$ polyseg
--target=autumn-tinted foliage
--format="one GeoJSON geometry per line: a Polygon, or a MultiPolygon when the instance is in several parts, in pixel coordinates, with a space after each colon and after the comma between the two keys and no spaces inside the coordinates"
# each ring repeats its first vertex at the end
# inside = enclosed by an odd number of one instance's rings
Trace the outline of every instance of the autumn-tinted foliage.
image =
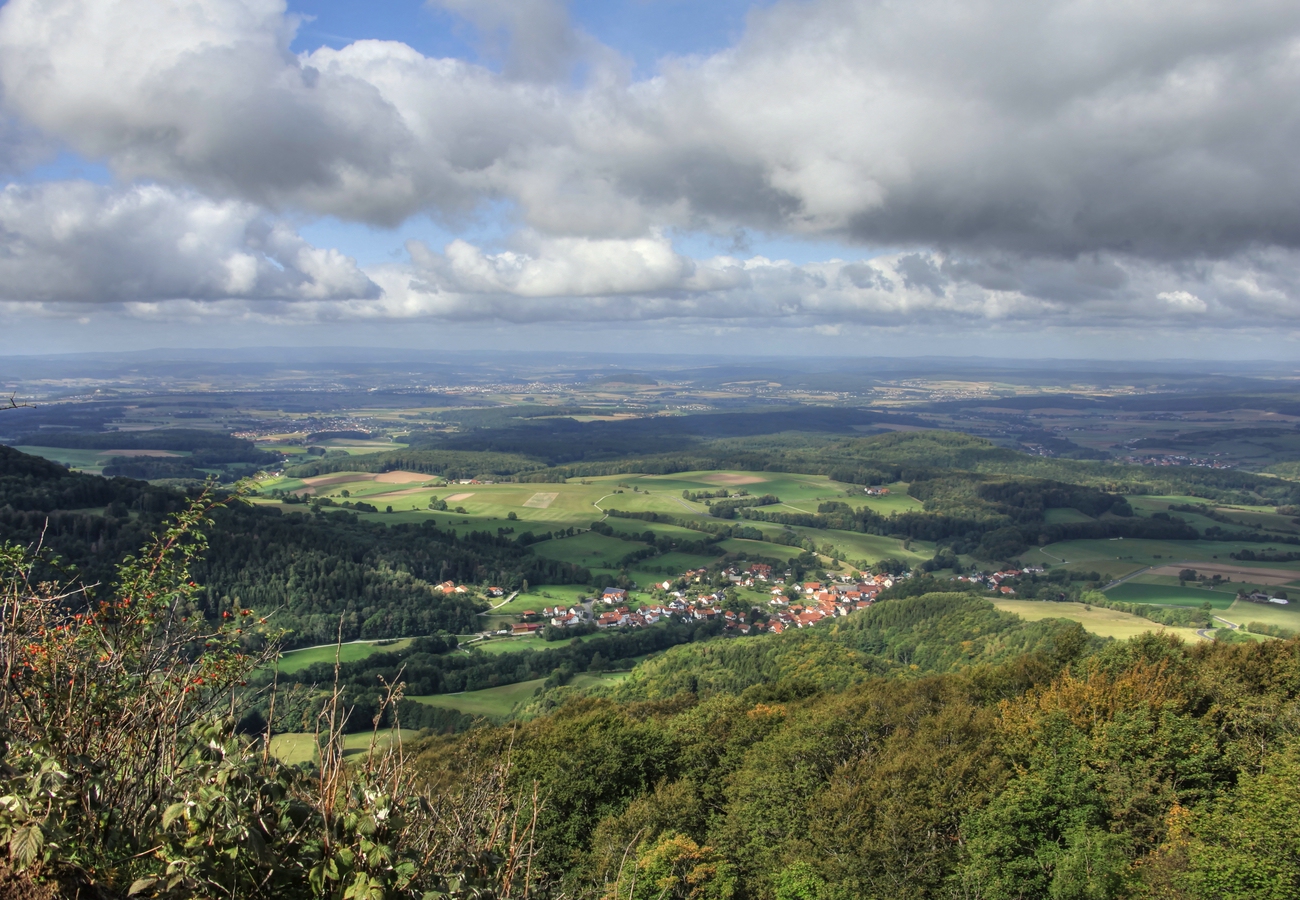
{"type": "MultiPolygon", "coordinates": [[[[825,654],[830,644],[785,636],[671,651],[702,660],[720,651],[743,672],[751,664],[733,655],[745,644],[772,649],[756,657],[756,676],[723,683],[709,675],[709,694],[668,692],[682,682],[645,677],[639,690],[633,680],[614,695],[625,698],[573,702],[512,732],[479,731],[461,738],[461,759],[489,754],[512,742],[520,783],[536,779],[554,801],[539,824],[539,860],[572,897],[641,897],[637,872],[662,871],[668,897],[940,898],[1300,897],[1300,642],[1188,645],[1155,634],[1100,648],[1057,641],[995,664],[974,665],[948,674],[871,676],[869,670],[845,687],[829,676],[844,661],[825,654]],[[763,661],[787,645],[808,661],[805,668],[763,661]]],[[[962,600],[919,597],[899,604],[961,606],[962,600]]],[[[702,689],[704,674],[729,666],[687,665],[702,689]]],[[[870,633],[889,633],[888,623],[860,627],[870,633]]]]}

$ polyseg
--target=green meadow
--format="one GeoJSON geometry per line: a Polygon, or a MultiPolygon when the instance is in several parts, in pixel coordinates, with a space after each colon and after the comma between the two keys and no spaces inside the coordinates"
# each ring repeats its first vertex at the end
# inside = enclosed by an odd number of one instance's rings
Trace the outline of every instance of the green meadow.
{"type": "Polygon", "coordinates": [[[1093,517],[1072,508],[1048,508],[1044,513],[1046,524],[1066,524],[1095,521],[1093,517]]]}
{"type": "Polygon", "coordinates": [[[1051,618],[1059,618],[1077,622],[1086,630],[1099,636],[1123,640],[1148,632],[1163,632],[1177,635],[1187,642],[1196,642],[1204,640],[1195,629],[1164,626],[1138,616],[1114,610],[1074,603],[997,599],[992,602],[998,609],[1016,614],[1027,621],[1038,621],[1051,618]]]}
{"type": "Polygon", "coordinates": [[[436,707],[454,709],[465,714],[497,719],[506,717],[517,704],[530,698],[543,684],[546,679],[538,679],[474,691],[468,691],[455,694],[444,694],[408,697],[413,701],[436,707]]]}
{"type": "Polygon", "coordinates": [[[495,636],[487,640],[477,640],[472,643],[467,643],[462,649],[468,652],[478,651],[493,655],[520,652],[537,651],[560,648],[574,641],[585,642],[602,636],[601,632],[597,632],[556,642],[549,642],[536,635],[524,637],[506,636],[495,636]]]}
{"type": "MultiPolygon", "coordinates": [[[[1188,563],[1217,561],[1221,563],[1245,567],[1250,565],[1230,559],[1230,554],[1247,548],[1257,552],[1274,545],[1228,541],[1169,541],[1126,539],[1097,539],[1059,542],[1027,551],[1019,558],[1026,565],[1067,566],[1072,569],[1096,570],[1111,578],[1121,577],[1144,567],[1188,563]]],[[[1300,578],[1300,566],[1295,563],[1269,563],[1259,567],[1296,569],[1300,578]]]]}
{"type": "Polygon", "coordinates": [[[413,638],[382,641],[351,642],[338,645],[325,645],[288,651],[280,655],[279,670],[286,673],[294,673],[316,663],[326,663],[333,664],[337,656],[340,662],[352,662],[364,659],[377,653],[401,651],[411,645],[413,638]]]}
{"type": "MultiPolygon", "coordinates": [[[[18,451],[69,466],[73,469],[91,474],[101,474],[103,468],[114,456],[127,456],[136,455],[129,451],[60,448],[24,445],[13,447],[18,451]]],[[[179,457],[190,456],[189,452],[175,451],[150,451],[148,455],[160,457],[179,457]]]]}
{"type": "MultiPolygon", "coordinates": [[[[315,762],[318,758],[315,734],[309,733],[284,733],[271,736],[271,753],[283,762],[290,765],[315,762]]],[[[387,749],[393,741],[393,731],[382,731],[375,735],[371,731],[348,734],[344,736],[344,756],[352,756],[367,753],[373,738],[376,749],[387,749]]],[[[419,735],[418,731],[410,729],[400,729],[400,738],[403,743],[413,740],[419,735]]]]}
{"type": "Polygon", "coordinates": [[[1278,626],[1300,632],[1300,603],[1294,602],[1286,606],[1246,601],[1235,601],[1222,616],[1243,627],[1252,622],[1278,626]]]}
{"type": "Polygon", "coordinates": [[[1208,602],[1214,610],[1227,610],[1235,600],[1235,589],[1232,594],[1222,590],[1216,591],[1187,586],[1141,583],[1135,580],[1127,582],[1105,591],[1106,596],[1113,600],[1168,606],[1200,607],[1208,602]]]}
{"type": "MultiPolygon", "coordinates": [[[[544,683],[545,679],[536,679],[518,683],[462,693],[419,696],[407,698],[413,701],[442,708],[454,709],[467,715],[482,716],[492,719],[503,719],[520,703],[530,699],[544,683]]],[[[585,673],[577,675],[569,682],[572,686],[583,688],[604,684],[613,684],[627,677],[627,672],[601,673],[585,673]]]]}

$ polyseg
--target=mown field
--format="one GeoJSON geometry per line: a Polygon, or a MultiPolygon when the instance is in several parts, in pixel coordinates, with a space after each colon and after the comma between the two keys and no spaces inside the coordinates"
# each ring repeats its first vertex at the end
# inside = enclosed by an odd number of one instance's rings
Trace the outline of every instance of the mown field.
{"type": "MultiPolygon", "coordinates": [[[[292,765],[313,762],[318,758],[315,735],[310,733],[283,733],[275,735],[271,738],[271,753],[283,762],[292,765]]],[[[344,756],[352,756],[365,753],[369,750],[373,738],[377,749],[385,749],[392,743],[394,736],[391,731],[382,731],[376,736],[370,731],[344,735],[344,756]]],[[[400,729],[400,739],[404,742],[415,739],[419,732],[411,729],[400,729]]]]}
{"type": "Polygon", "coordinates": [[[1253,622],[1269,625],[1274,625],[1300,632],[1300,602],[1285,606],[1244,601],[1236,601],[1224,612],[1220,614],[1224,618],[1243,627],[1253,622]]]}
{"type": "MultiPolygon", "coordinates": [[[[416,696],[407,699],[433,706],[453,709],[468,715],[479,715],[496,719],[504,718],[520,703],[531,697],[544,684],[544,678],[480,690],[451,694],[416,696]]],[[[601,674],[587,673],[576,675],[569,683],[576,687],[589,687],[599,684],[614,683],[628,676],[627,671],[601,674]]]]}
{"type": "Polygon", "coordinates": [[[279,670],[286,673],[293,673],[319,662],[333,664],[337,656],[340,662],[352,662],[364,659],[376,653],[403,650],[410,645],[413,638],[381,641],[362,641],[350,642],[339,645],[325,645],[288,651],[280,655],[279,670]]]}
{"type": "Polygon", "coordinates": [[[572,641],[585,642],[599,637],[602,635],[599,632],[566,639],[559,642],[547,642],[537,635],[521,636],[495,636],[487,640],[477,640],[471,643],[467,643],[461,648],[461,652],[482,652],[494,655],[509,653],[557,649],[572,641]]]}
{"type": "MultiPolygon", "coordinates": [[[[75,470],[91,474],[100,474],[111,458],[118,456],[130,456],[147,455],[141,451],[121,450],[105,450],[62,448],[24,445],[13,447],[21,452],[40,457],[69,466],[75,470]]],[[[192,455],[188,452],[176,451],[147,451],[148,456],[177,458],[192,455]]]]}
{"type": "Polygon", "coordinates": [[[1140,583],[1135,580],[1121,584],[1106,591],[1106,596],[1113,600],[1134,603],[1143,603],[1167,606],[1200,607],[1207,603],[1215,610],[1227,610],[1235,600],[1235,590],[1232,594],[1222,590],[1216,591],[1188,586],[1153,584],[1140,583]]]}
{"type": "MultiPolygon", "coordinates": [[[[1249,566],[1231,559],[1229,554],[1245,549],[1259,551],[1273,545],[1230,541],[1169,541],[1126,539],[1064,541],[1029,550],[1019,558],[1027,565],[1067,566],[1072,569],[1096,570],[1109,578],[1118,578],[1149,566],[1191,564],[1215,561],[1231,565],[1249,566]]],[[[1295,569],[1300,579],[1300,563],[1273,564],[1266,567],[1295,569]]]]}
{"type": "Polygon", "coordinates": [[[1141,617],[1114,610],[1088,606],[1078,603],[1064,603],[1037,601],[997,599],[992,602],[999,609],[1014,613],[1028,621],[1037,621],[1050,618],[1059,618],[1078,622],[1088,631],[1103,637],[1126,639],[1148,632],[1163,632],[1175,634],[1187,641],[1204,641],[1195,629],[1163,626],[1141,617]]]}

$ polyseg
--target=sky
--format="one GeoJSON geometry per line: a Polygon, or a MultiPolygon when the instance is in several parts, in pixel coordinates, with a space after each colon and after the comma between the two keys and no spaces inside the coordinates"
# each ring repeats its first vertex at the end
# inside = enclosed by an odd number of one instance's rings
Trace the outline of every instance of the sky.
{"type": "Polygon", "coordinates": [[[0,354],[202,346],[356,346],[492,352],[514,350],[1056,357],[1295,359],[1300,328],[1300,5],[1291,0],[762,0],[371,0],[6,0],[0,21],[0,354]]]}

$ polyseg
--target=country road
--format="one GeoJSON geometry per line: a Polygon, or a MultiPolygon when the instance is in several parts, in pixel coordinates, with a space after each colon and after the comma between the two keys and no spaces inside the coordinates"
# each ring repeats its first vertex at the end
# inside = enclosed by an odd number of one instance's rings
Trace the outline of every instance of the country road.
{"type": "Polygon", "coordinates": [[[705,515],[705,514],[689,506],[686,501],[679,497],[674,496],[671,498],[693,515],[705,515]]]}
{"type": "Polygon", "coordinates": [[[492,607],[487,611],[478,613],[478,615],[488,615],[493,611],[502,607],[512,601],[519,593],[519,591],[515,591],[508,596],[500,603],[492,607]]]}

